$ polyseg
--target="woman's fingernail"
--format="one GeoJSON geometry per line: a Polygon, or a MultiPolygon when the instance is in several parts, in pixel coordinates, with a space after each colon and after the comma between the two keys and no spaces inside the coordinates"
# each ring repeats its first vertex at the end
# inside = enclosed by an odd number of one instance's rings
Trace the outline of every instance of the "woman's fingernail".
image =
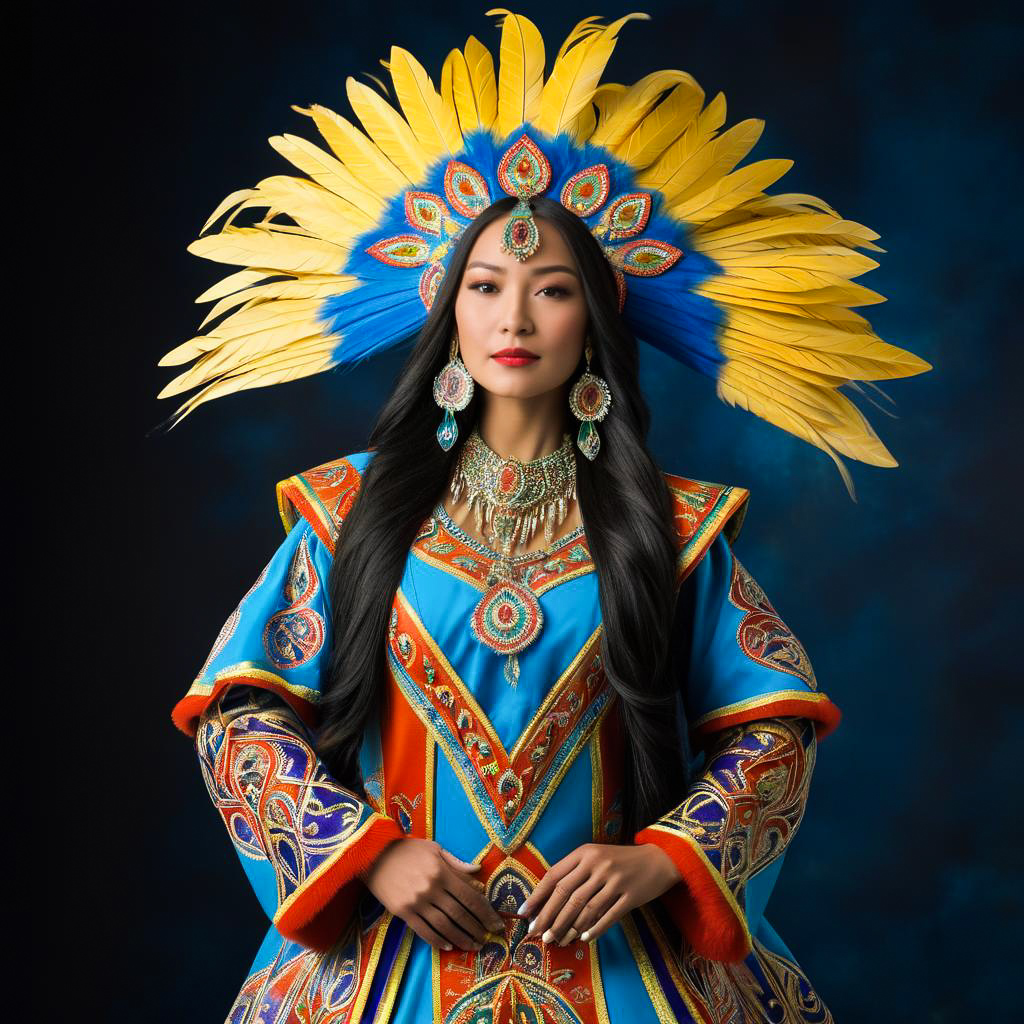
{"type": "Polygon", "coordinates": [[[532,919],[529,924],[527,931],[528,934],[531,934],[533,932],[535,925],[535,919],[532,919]]]}
{"type": "Polygon", "coordinates": [[[543,934],[541,938],[542,942],[546,943],[550,942],[553,937],[552,929],[547,929],[543,934]]]}
{"type": "Polygon", "coordinates": [[[586,942],[589,941],[590,934],[589,931],[583,931],[579,937],[580,941],[586,942]]]}
{"type": "Polygon", "coordinates": [[[521,916],[526,913],[526,908],[529,900],[524,900],[518,909],[517,914],[521,916]]]}
{"type": "Polygon", "coordinates": [[[453,947],[450,943],[445,943],[442,948],[446,951],[451,951],[453,947]]]}

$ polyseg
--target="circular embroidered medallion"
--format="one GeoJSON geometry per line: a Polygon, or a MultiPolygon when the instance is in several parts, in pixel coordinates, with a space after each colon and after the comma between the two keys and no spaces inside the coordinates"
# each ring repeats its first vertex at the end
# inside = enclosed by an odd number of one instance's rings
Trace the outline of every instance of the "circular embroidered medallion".
{"type": "Polygon", "coordinates": [[[504,580],[492,585],[484,594],[474,609],[471,618],[471,627],[474,637],[498,654],[509,655],[515,654],[527,647],[538,635],[543,623],[543,616],[537,597],[529,587],[510,580],[504,580]]]}
{"type": "Polygon", "coordinates": [[[300,607],[282,610],[269,619],[263,633],[263,646],[271,662],[279,669],[293,669],[307,663],[318,654],[323,645],[326,634],[324,621],[318,613],[311,608],[300,607]]]}

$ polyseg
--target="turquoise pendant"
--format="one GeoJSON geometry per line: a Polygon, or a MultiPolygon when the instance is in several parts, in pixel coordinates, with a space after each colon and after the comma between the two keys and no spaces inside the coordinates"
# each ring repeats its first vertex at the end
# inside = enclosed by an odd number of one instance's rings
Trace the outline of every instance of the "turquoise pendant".
{"type": "Polygon", "coordinates": [[[587,459],[593,461],[596,457],[600,448],[600,436],[590,420],[581,422],[576,444],[587,459]]]}
{"type": "Polygon", "coordinates": [[[437,441],[444,451],[449,451],[455,442],[458,436],[458,427],[454,415],[450,409],[446,409],[445,414],[437,431],[437,441]]]}

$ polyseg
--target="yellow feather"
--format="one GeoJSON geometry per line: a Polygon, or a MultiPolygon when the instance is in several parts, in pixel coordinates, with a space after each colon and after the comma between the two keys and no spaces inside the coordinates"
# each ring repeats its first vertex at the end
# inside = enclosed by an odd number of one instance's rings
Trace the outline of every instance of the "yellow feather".
{"type": "Polygon", "coordinates": [[[650,20],[650,15],[635,12],[618,19],[599,31],[594,32],[569,49],[561,51],[553,66],[551,75],[543,86],[536,126],[542,131],[554,136],[567,129],[590,106],[594,92],[616,45],[618,34],[627,22],[636,19],[650,20]]]}
{"type": "Polygon", "coordinates": [[[476,37],[470,36],[467,41],[465,49],[466,63],[480,115],[479,120],[479,128],[492,130],[497,118],[497,82],[493,58],[489,50],[476,37]]]}
{"type": "Polygon", "coordinates": [[[634,169],[640,170],[647,167],[659,158],[678,136],[683,127],[696,115],[702,101],[702,94],[694,92],[687,82],[676,86],[663,102],[653,108],[630,134],[617,146],[613,148],[614,155],[634,169]]]}
{"type": "Polygon", "coordinates": [[[839,217],[838,212],[822,199],[811,195],[795,193],[786,193],[769,196],[757,197],[746,204],[747,209],[756,213],[770,213],[780,211],[786,211],[794,213],[807,212],[808,208],[817,210],[835,217],[839,217]]]}
{"type": "Polygon", "coordinates": [[[851,497],[855,495],[852,479],[847,468],[820,432],[804,418],[788,409],[781,403],[771,397],[751,391],[744,387],[742,382],[734,385],[730,365],[726,364],[722,369],[716,385],[716,394],[723,401],[732,406],[743,409],[760,418],[779,427],[800,439],[808,442],[827,453],[836,466],[851,497]]]}
{"type": "Polygon", "coordinates": [[[502,139],[524,122],[533,122],[537,115],[544,78],[545,52],[543,38],[535,25],[523,16],[516,15],[505,9],[496,8],[486,11],[487,15],[504,15],[499,23],[502,30],[499,63],[497,135],[502,139]]]}
{"type": "Polygon", "coordinates": [[[318,235],[348,250],[352,240],[369,229],[376,222],[343,198],[306,179],[283,175],[265,179],[258,184],[253,199],[243,204],[241,208],[265,206],[288,215],[309,235],[318,235]]]}
{"type": "Polygon", "coordinates": [[[253,194],[253,189],[242,189],[232,193],[223,200],[208,218],[198,234],[203,235],[219,217],[228,210],[239,205],[244,200],[253,194]]]}
{"type": "Polygon", "coordinates": [[[601,19],[597,16],[588,16],[577,23],[572,30],[566,37],[558,51],[555,61],[556,65],[564,57],[569,48],[579,40],[587,38],[595,32],[600,31],[601,26],[596,24],[601,19]]]}
{"type": "Polygon", "coordinates": [[[383,98],[368,87],[350,77],[346,79],[346,89],[349,100],[364,129],[376,145],[407,180],[403,188],[418,181],[426,174],[427,159],[414,133],[402,116],[383,98]]]}
{"type": "Polygon", "coordinates": [[[811,383],[836,385],[856,380],[889,379],[893,374],[878,368],[882,360],[853,357],[833,351],[828,345],[780,343],[731,327],[721,329],[718,340],[722,350],[732,356],[743,355],[794,374],[811,383]]]}
{"type": "Polygon", "coordinates": [[[272,276],[276,276],[279,272],[271,270],[247,268],[247,269],[235,272],[223,278],[202,293],[194,300],[197,304],[216,300],[272,276]]]}
{"type": "Polygon", "coordinates": [[[730,173],[751,150],[760,138],[764,128],[764,120],[749,119],[734,126],[713,140],[679,166],[674,174],[662,186],[666,204],[677,204],[710,187],[730,173]]]}
{"type": "Polygon", "coordinates": [[[615,116],[627,92],[626,86],[618,83],[603,83],[594,92],[593,101],[598,111],[599,119],[601,123],[615,116]]]}
{"type": "Polygon", "coordinates": [[[855,282],[844,282],[840,285],[790,292],[782,292],[753,288],[742,282],[733,281],[728,275],[720,275],[698,283],[694,288],[695,292],[713,297],[733,298],[745,302],[749,299],[762,300],[775,303],[785,312],[788,305],[807,305],[819,303],[838,304],[852,306],[869,305],[886,301],[885,297],[855,282]]]}
{"type": "Polygon", "coordinates": [[[366,194],[362,186],[350,171],[332,156],[303,138],[289,134],[268,138],[270,145],[279,153],[324,188],[345,200],[352,208],[352,213],[369,226],[373,223],[373,209],[379,207],[379,200],[366,194]],[[369,208],[364,210],[363,204],[369,208]]]}
{"type": "Polygon", "coordinates": [[[215,342],[190,368],[170,382],[159,394],[159,398],[174,395],[206,383],[218,376],[244,368],[254,359],[267,353],[288,350],[308,338],[323,333],[323,326],[310,316],[300,316],[293,321],[254,331],[251,335],[222,339],[213,334],[192,340],[206,343],[215,342]]]}
{"type": "Polygon", "coordinates": [[[669,206],[669,211],[681,220],[693,223],[703,223],[722,213],[759,194],[761,190],[781,178],[793,165],[793,161],[788,159],[767,159],[752,163],[726,176],[712,186],[694,196],[669,206]]]}
{"type": "Polygon", "coordinates": [[[698,108],[703,101],[703,92],[692,76],[685,72],[673,70],[664,70],[650,73],[630,87],[603,84],[595,90],[594,98],[602,112],[600,127],[589,140],[593,144],[612,149],[620,145],[628,134],[633,131],[666,91],[683,84],[701,97],[698,108]],[[609,96],[614,96],[616,101],[613,106],[606,101],[609,96]]]}
{"type": "Polygon", "coordinates": [[[790,235],[808,235],[858,237],[868,240],[879,239],[878,233],[856,222],[835,217],[825,214],[785,214],[765,218],[747,217],[732,224],[716,228],[705,225],[695,230],[694,237],[702,251],[708,252],[723,246],[790,235]]]}
{"type": "Polygon", "coordinates": [[[833,428],[842,425],[841,405],[836,400],[837,394],[834,390],[802,381],[792,374],[785,371],[781,371],[743,356],[734,356],[730,353],[729,367],[732,372],[734,384],[773,398],[819,428],[833,428]]]}
{"type": "Polygon", "coordinates": [[[257,227],[244,228],[230,227],[218,234],[205,236],[190,243],[186,250],[196,255],[216,262],[272,269],[279,271],[302,273],[337,273],[346,261],[346,251],[326,241],[305,236],[294,236],[287,232],[257,227]]]}
{"type": "Polygon", "coordinates": [[[456,48],[449,53],[442,70],[441,98],[455,108],[462,132],[466,134],[479,130],[490,130],[496,115],[496,87],[492,56],[474,38],[470,36],[464,54],[456,48]],[[471,61],[477,65],[474,72],[471,61]]]}
{"type": "Polygon", "coordinates": [[[844,283],[877,267],[877,261],[844,247],[823,247],[818,251],[803,246],[786,249],[746,253],[732,253],[715,257],[732,281],[749,283],[753,287],[765,290],[795,291],[844,283]]]}
{"type": "Polygon", "coordinates": [[[207,402],[242,390],[273,385],[314,375],[331,368],[336,363],[328,352],[319,354],[313,352],[294,360],[294,364],[268,371],[260,369],[223,378],[209,385],[181,405],[175,412],[171,429],[202,404],[207,402]]]}
{"type": "MultiPolygon", "coordinates": [[[[156,396],[159,398],[172,397],[222,378],[246,371],[257,356],[244,351],[239,352],[235,345],[232,352],[226,354],[216,350],[202,355],[190,369],[173,380],[156,396]]],[[[288,358],[295,354],[294,350],[305,342],[314,332],[308,332],[271,353],[281,358],[288,358]]]]}
{"type": "Polygon", "coordinates": [[[199,331],[217,317],[243,302],[247,304],[277,299],[312,298],[324,299],[342,293],[345,289],[339,287],[339,280],[345,280],[336,276],[307,275],[301,278],[273,282],[253,287],[244,292],[226,296],[214,305],[199,326],[199,331]]]}
{"type": "Polygon", "coordinates": [[[679,168],[698,152],[714,137],[725,118],[725,96],[720,92],[704,110],[700,111],[704,93],[698,88],[697,94],[685,112],[680,115],[680,124],[684,128],[659,157],[636,180],[638,187],[660,189],[669,181],[679,168]]]}
{"type": "MultiPolygon", "coordinates": [[[[292,105],[294,110],[310,115],[321,134],[334,154],[351,172],[368,197],[373,196],[385,201],[408,183],[400,171],[387,158],[366,134],[346,119],[328,108],[312,103],[308,109],[292,105]]],[[[382,211],[385,204],[381,202],[378,207],[382,211]]]]}
{"type": "Polygon", "coordinates": [[[406,119],[418,140],[428,161],[446,157],[453,157],[463,148],[463,139],[454,106],[445,104],[435,89],[432,81],[420,63],[406,49],[392,45],[390,62],[385,65],[391,73],[396,94],[406,119]]]}

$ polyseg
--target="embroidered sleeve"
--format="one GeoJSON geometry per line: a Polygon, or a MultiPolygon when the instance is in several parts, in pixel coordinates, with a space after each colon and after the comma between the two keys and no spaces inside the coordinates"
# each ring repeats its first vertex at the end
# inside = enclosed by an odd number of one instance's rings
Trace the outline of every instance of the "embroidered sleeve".
{"type": "Polygon", "coordinates": [[[681,585],[680,603],[688,606],[692,628],[689,635],[688,676],[683,691],[683,706],[695,749],[718,730],[747,721],[780,716],[801,716],[814,720],[819,740],[835,729],[841,717],[838,707],[819,688],[807,651],[779,615],[769,598],[736,556],[726,538],[720,533],[699,563],[681,585]]]}
{"type": "Polygon", "coordinates": [[[325,950],[336,942],[354,911],[363,886],[358,876],[392,840],[405,837],[395,820],[378,812],[365,799],[335,781],[315,752],[313,738],[292,708],[275,692],[241,685],[224,694],[201,714],[195,740],[205,784],[262,905],[282,936],[314,949],[325,950]]]}
{"type": "Polygon", "coordinates": [[[309,725],[315,724],[322,672],[330,646],[330,617],[327,605],[327,584],[333,555],[306,520],[299,520],[287,534],[275,554],[226,620],[193,683],[171,712],[173,723],[189,737],[194,737],[199,716],[227,687],[242,684],[276,692],[309,725]]]}
{"type": "Polygon", "coordinates": [[[782,857],[803,817],[816,755],[816,724],[807,718],[776,718],[743,723],[718,733],[707,751],[705,767],[689,788],[683,803],[635,835],[634,842],[655,844],[672,858],[682,879],[661,897],[677,926],[696,952],[717,961],[739,962],[753,950],[746,906],[748,882],[782,857]]]}

